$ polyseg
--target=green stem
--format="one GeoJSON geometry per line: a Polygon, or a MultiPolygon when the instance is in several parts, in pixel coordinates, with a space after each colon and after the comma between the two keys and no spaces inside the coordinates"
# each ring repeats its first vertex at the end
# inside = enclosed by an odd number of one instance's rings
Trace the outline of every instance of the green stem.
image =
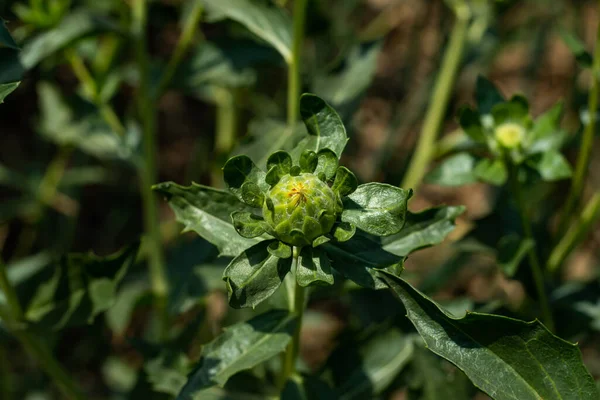
{"type": "Polygon", "coordinates": [[[300,338],[302,321],[306,302],[305,296],[306,289],[295,283],[296,278],[295,277],[297,269],[299,253],[300,248],[294,247],[294,250],[292,270],[294,275],[294,285],[292,290],[294,291],[293,302],[290,304],[289,311],[297,316],[297,322],[292,340],[286,349],[283,359],[283,365],[280,384],[282,388],[290,377],[296,372],[296,361],[299,353],[300,345],[300,338]]]}
{"type": "Polygon", "coordinates": [[[66,52],[66,56],[76,77],[77,77],[81,84],[86,95],[96,106],[99,110],[101,115],[105,121],[111,128],[114,132],[121,136],[125,136],[125,129],[112,107],[101,99],[96,82],[92,75],[87,68],[81,57],[79,57],[75,51],[71,49],[66,52]]]}
{"type": "Polygon", "coordinates": [[[11,318],[5,321],[6,325],[27,350],[33,358],[35,358],[42,368],[54,381],[65,397],[70,400],[83,400],[85,399],[77,386],[63,367],[54,357],[47,347],[35,336],[19,326],[23,318],[23,312],[15,291],[8,278],[7,269],[3,261],[0,259],[0,288],[4,294],[10,312],[9,316],[3,316],[4,319],[11,318]]]}
{"type": "Polygon", "coordinates": [[[588,166],[593,148],[593,144],[597,115],[599,91],[600,87],[600,24],[597,29],[597,33],[591,77],[592,81],[588,101],[588,108],[589,122],[585,127],[575,169],[572,180],[572,184],[564,208],[561,221],[558,232],[564,232],[569,224],[572,214],[581,198],[588,169],[588,166]]]}
{"type": "Polygon", "coordinates": [[[417,188],[425,174],[428,166],[435,153],[435,142],[442,123],[460,64],[465,46],[471,13],[468,4],[463,0],[458,2],[454,7],[456,20],[450,36],[449,43],[445,52],[440,71],[434,89],[415,151],[401,186],[405,188],[417,188]]]}
{"type": "Polygon", "coordinates": [[[73,150],[72,146],[63,146],[58,149],[58,153],[54,158],[47,168],[45,173],[40,183],[38,191],[38,198],[40,203],[48,206],[52,206],[52,203],[58,191],[58,187],[67,167],[71,155],[73,150]]]}
{"type": "MultiPolygon", "coordinates": [[[[215,88],[215,96],[217,100],[216,113],[216,133],[214,151],[218,164],[221,165],[226,161],[222,159],[228,155],[235,143],[238,121],[238,110],[236,104],[236,93],[234,89],[222,88],[215,88]]],[[[213,174],[212,180],[213,186],[222,186],[223,181],[221,168],[216,168],[213,174]]]]}
{"type": "Polygon", "coordinates": [[[174,51],[158,84],[154,97],[157,101],[168,87],[185,53],[189,47],[196,32],[199,24],[203,9],[202,3],[199,1],[195,1],[189,16],[187,18],[182,32],[174,51]]]}
{"type": "Polygon", "coordinates": [[[554,331],[554,324],[553,319],[544,285],[544,278],[537,253],[537,243],[534,238],[525,203],[522,192],[522,188],[518,180],[518,170],[516,166],[510,173],[510,181],[512,189],[512,193],[516,202],[525,238],[531,240],[535,245],[531,247],[528,253],[528,258],[540,304],[542,315],[542,320],[550,331],[554,331]]]}
{"type": "Polygon", "coordinates": [[[547,266],[547,270],[551,272],[556,272],[567,257],[586,236],[600,218],[600,192],[596,192],[587,204],[578,220],[572,224],[566,233],[562,236],[560,241],[552,251],[548,259],[547,266]]]}
{"type": "Polygon", "coordinates": [[[12,286],[8,278],[7,270],[6,266],[2,260],[0,260],[0,289],[4,295],[6,299],[7,304],[10,311],[13,319],[20,320],[23,318],[23,312],[17,296],[16,292],[12,286]]]}
{"type": "Polygon", "coordinates": [[[144,158],[142,163],[139,167],[139,172],[144,213],[144,222],[146,233],[146,239],[149,243],[149,266],[152,290],[160,316],[162,335],[168,327],[166,311],[166,299],[168,292],[168,282],[165,270],[157,203],[152,187],[157,181],[156,158],[157,153],[155,119],[156,111],[154,103],[150,97],[149,64],[149,58],[147,50],[145,37],[147,16],[147,5],[146,0],[134,0],[132,4],[132,33],[135,40],[136,59],[139,72],[139,87],[137,97],[138,111],[142,126],[144,158]]]}
{"type": "Polygon", "coordinates": [[[288,63],[288,101],[287,120],[289,129],[293,129],[298,119],[299,111],[299,102],[301,86],[300,83],[300,70],[301,52],[304,39],[304,31],[305,25],[307,0],[295,0],[293,12],[293,37],[291,58],[288,63]]]}

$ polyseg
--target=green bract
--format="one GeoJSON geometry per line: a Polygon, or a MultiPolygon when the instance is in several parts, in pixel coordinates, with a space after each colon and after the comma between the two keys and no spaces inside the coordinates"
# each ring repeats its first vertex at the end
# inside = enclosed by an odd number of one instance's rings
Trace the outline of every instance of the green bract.
{"type": "MultiPolygon", "coordinates": [[[[338,167],[336,154],[331,149],[321,149],[318,154],[311,150],[306,150],[301,154],[298,165],[292,165],[292,156],[284,151],[277,151],[269,157],[266,164],[268,172],[264,172],[257,168],[249,157],[239,156],[230,159],[223,168],[225,180],[232,192],[238,196],[241,201],[252,207],[259,208],[256,213],[236,211],[232,213],[233,226],[240,235],[246,238],[252,238],[265,234],[272,236],[281,242],[279,248],[300,247],[311,245],[315,247],[328,241],[332,238],[339,240],[349,240],[353,235],[347,235],[343,238],[334,236],[333,227],[343,210],[342,198],[354,192],[358,185],[354,174],[344,167],[338,167]]],[[[291,254],[291,250],[281,254],[291,254]]]]}

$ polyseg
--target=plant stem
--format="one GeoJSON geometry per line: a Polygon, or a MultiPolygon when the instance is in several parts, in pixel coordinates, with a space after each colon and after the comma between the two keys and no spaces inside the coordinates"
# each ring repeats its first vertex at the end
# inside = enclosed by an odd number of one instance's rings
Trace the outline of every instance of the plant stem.
{"type": "Polygon", "coordinates": [[[297,325],[296,325],[293,337],[284,354],[281,378],[281,387],[283,388],[287,380],[295,373],[296,361],[299,353],[301,328],[306,301],[305,296],[306,289],[295,282],[300,248],[294,247],[293,262],[292,269],[294,276],[294,281],[293,292],[294,290],[293,302],[290,306],[290,312],[297,316],[297,325]]]}
{"type": "Polygon", "coordinates": [[[585,127],[575,169],[572,180],[572,184],[564,208],[561,221],[558,232],[564,232],[568,226],[573,212],[577,206],[582,194],[591,154],[593,149],[593,144],[597,115],[599,91],[600,87],[600,23],[598,27],[591,72],[591,86],[588,101],[588,108],[589,122],[585,127]]]}
{"type": "Polygon", "coordinates": [[[531,247],[528,253],[528,258],[535,285],[539,300],[542,313],[542,319],[544,323],[550,331],[554,331],[554,324],[553,319],[544,285],[544,278],[537,253],[537,243],[534,238],[522,192],[522,188],[518,180],[518,167],[514,167],[510,174],[510,181],[512,189],[512,193],[516,202],[525,238],[531,240],[535,245],[531,247]]]}
{"type": "Polygon", "coordinates": [[[142,125],[144,158],[143,162],[139,167],[139,171],[144,213],[144,224],[149,244],[149,266],[152,290],[160,317],[162,334],[168,327],[166,304],[166,300],[168,292],[168,283],[164,265],[164,256],[161,241],[161,235],[156,197],[151,187],[157,180],[156,161],[157,149],[156,144],[155,117],[156,111],[154,103],[150,97],[149,60],[145,38],[147,14],[147,5],[146,0],[134,0],[132,4],[132,33],[135,39],[136,56],[137,66],[139,70],[139,90],[137,96],[137,103],[139,116],[142,125]]]}
{"type": "Polygon", "coordinates": [[[293,129],[298,119],[299,111],[299,100],[301,88],[300,81],[300,68],[301,52],[304,39],[304,31],[305,25],[307,0],[295,0],[293,12],[293,36],[291,60],[288,63],[288,101],[287,120],[289,129],[293,129]]]}
{"type": "Polygon", "coordinates": [[[101,115],[105,121],[111,128],[114,132],[121,136],[125,136],[125,129],[112,107],[101,99],[96,82],[83,61],[73,49],[66,51],[66,56],[76,77],[77,77],[81,84],[86,95],[96,106],[99,110],[101,115]]]}
{"type": "Polygon", "coordinates": [[[7,304],[10,311],[13,319],[20,320],[23,318],[23,312],[16,293],[10,282],[8,278],[7,272],[7,268],[3,261],[4,260],[0,260],[0,289],[4,295],[6,299],[7,304]]]}
{"type": "Polygon", "coordinates": [[[600,192],[596,192],[585,207],[579,219],[574,223],[570,227],[552,251],[548,259],[547,265],[547,270],[551,272],[556,272],[567,257],[586,236],[600,218],[600,192]]]}
{"type": "Polygon", "coordinates": [[[467,37],[467,33],[471,14],[468,4],[464,0],[460,0],[454,7],[456,20],[450,36],[449,43],[445,52],[440,70],[425,118],[416,149],[402,183],[401,187],[417,189],[435,152],[435,142],[443,120],[463,53],[467,37]]]}
{"type": "MultiPolygon", "coordinates": [[[[221,88],[215,88],[215,96],[217,101],[216,110],[216,134],[214,148],[214,153],[219,166],[226,161],[222,159],[231,151],[235,143],[238,121],[238,110],[236,104],[236,94],[235,89],[221,88]]],[[[222,186],[223,181],[221,168],[214,168],[212,179],[213,186],[222,186]]]]}
{"type": "Polygon", "coordinates": [[[196,0],[190,13],[186,20],[183,30],[173,53],[160,80],[153,98],[158,100],[167,88],[171,81],[185,53],[189,47],[196,32],[199,24],[203,9],[202,3],[200,1],[196,0]]]}
{"type": "Polygon", "coordinates": [[[84,400],[80,390],[63,367],[54,357],[47,347],[36,337],[26,330],[19,326],[13,329],[14,325],[19,325],[23,319],[23,312],[15,291],[8,278],[6,266],[2,260],[0,260],[0,288],[5,295],[8,307],[10,311],[10,320],[6,321],[7,327],[11,328],[11,332],[22,344],[30,354],[53,380],[65,397],[70,400],[84,400]]]}

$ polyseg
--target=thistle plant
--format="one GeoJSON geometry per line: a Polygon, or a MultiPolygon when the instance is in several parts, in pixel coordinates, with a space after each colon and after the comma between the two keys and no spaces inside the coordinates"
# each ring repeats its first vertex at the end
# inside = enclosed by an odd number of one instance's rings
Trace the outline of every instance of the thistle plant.
{"type": "MultiPolygon", "coordinates": [[[[227,284],[230,304],[234,307],[255,307],[273,293],[288,273],[292,272],[298,285],[303,288],[312,285],[332,285],[335,280],[334,270],[340,276],[348,275],[344,262],[336,262],[335,247],[353,238],[359,227],[361,235],[388,236],[398,233],[403,227],[406,215],[406,204],[412,192],[381,183],[359,185],[355,176],[348,168],[339,165],[339,154],[330,148],[312,142],[301,144],[291,152],[299,155],[295,159],[285,150],[274,151],[267,159],[265,170],[260,169],[246,154],[230,158],[223,167],[224,179],[230,190],[249,209],[231,212],[231,221],[236,232],[244,238],[259,241],[233,259],[224,272],[223,277],[227,284]],[[260,264],[259,272],[250,270],[260,264]],[[305,144],[318,145],[311,149],[305,144]]],[[[314,96],[304,95],[303,104],[313,102],[324,108],[325,103],[314,96]]],[[[401,266],[401,259],[389,254],[391,262],[386,267],[401,266]]],[[[339,137],[336,150],[342,149],[346,141],[345,135],[339,137]]]]}
{"type": "Polygon", "coordinates": [[[477,82],[477,109],[466,105],[459,111],[459,121],[463,130],[470,140],[473,151],[469,153],[461,152],[447,159],[430,173],[427,180],[432,183],[453,185],[480,181],[500,186],[507,182],[511,174],[534,177],[549,182],[571,177],[571,167],[560,151],[567,138],[567,133],[559,127],[563,106],[560,102],[535,120],[530,116],[528,100],[520,95],[516,95],[507,100],[503,97],[495,86],[484,78],[480,77],[477,82]],[[469,166],[470,171],[463,171],[458,180],[455,174],[457,166],[469,166]]]}

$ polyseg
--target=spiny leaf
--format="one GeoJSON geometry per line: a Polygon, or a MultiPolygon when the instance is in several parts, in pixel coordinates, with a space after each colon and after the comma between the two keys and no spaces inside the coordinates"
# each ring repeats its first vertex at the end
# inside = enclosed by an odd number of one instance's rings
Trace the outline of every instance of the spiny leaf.
{"type": "Polygon", "coordinates": [[[269,237],[260,237],[249,239],[241,237],[236,231],[231,221],[231,213],[235,211],[245,211],[252,212],[253,208],[239,201],[236,196],[228,192],[196,184],[186,187],[170,182],[154,185],[153,189],[165,196],[178,221],[185,225],[185,230],[193,230],[218,248],[222,256],[236,256],[246,249],[269,237]]]}
{"type": "Polygon", "coordinates": [[[352,193],[357,189],[358,185],[357,179],[353,173],[345,167],[341,166],[336,170],[336,174],[334,182],[331,188],[334,192],[338,193],[340,197],[346,196],[352,193]]]}
{"type": "Polygon", "coordinates": [[[292,259],[288,258],[283,259],[275,256],[268,251],[268,247],[274,241],[263,241],[245,250],[239,255],[232,260],[223,273],[223,279],[226,283],[229,296],[229,303],[232,307],[237,308],[255,307],[274,293],[281,284],[291,267],[292,259]]]}
{"type": "Polygon", "coordinates": [[[347,137],[345,128],[339,116],[334,109],[323,100],[314,94],[310,94],[304,93],[300,99],[300,113],[306,127],[309,135],[302,140],[298,144],[291,153],[296,161],[304,150],[311,150],[319,153],[320,150],[327,148],[333,151],[339,160],[347,142],[347,137]]]}
{"type": "Polygon", "coordinates": [[[345,277],[363,287],[373,289],[381,289],[386,287],[380,280],[375,278],[375,273],[377,269],[385,269],[390,268],[394,270],[402,270],[403,257],[397,256],[382,249],[379,243],[363,235],[356,233],[349,241],[335,243],[331,242],[319,246],[327,253],[331,261],[333,268],[345,277]]]}
{"type": "Polygon", "coordinates": [[[296,277],[298,285],[305,287],[313,284],[318,285],[332,285],[334,282],[334,278],[331,271],[331,265],[329,260],[324,252],[317,248],[313,248],[309,246],[304,246],[301,251],[298,264],[298,268],[296,272],[296,277]]]}
{"type": "Polygon", "coordinates": [[[271,7],[249,0],[205,0],[204,2],[209,12],[213,14],[213,19],[222,17],[223,16],[233,20],[243,25],[249,30],[273,46],[283,57],[287,62],[291,62],[291,43],[292,34],[291,32],[292,22],[287,14],[275,6],[271,7]]]}
{"type": "Polygon", "coordinates": [[[246,183],[251,182],[258,186],[263,192],[268,190],[268,186],[265,182],[266,173],[258,168],[248,156],[242,155],[241,155],[230,158],[223,167],[223,173],[224,179],[228,186],[230,191],[236,195],[241,200],[243,200],[242,186],[246,183]]]}
{"type": "Polygon", "coordinates": [[[28,321],[52,329],[60,329],[68,325],[77,325],[92,322],[96,316],[110,308],[115,300],[117,287],[127,270],[135,261],[139,245],[137,243],[110,257],[100,257],[89,254],[71,254],[63,257],[53,270],[53,274],[37,288],[34,295],[29,301],[25,315],[28,321]]]}
{"type": "Polygon", "coordinates": [[[263,235],[269,229],[267,223],[260,217],[250,212],[244,211],[236,211],[231,214],[232,221],[233,225],[236,230],[242,237],[249,238],[254,238],[258,236],[263,235]]]}
{"type": "Polygon", "coordinates": [[[461,206],[453,206],[449,207],[443,206],[444,207],[433,208],[417,213],[407,213],[406,222],[402,230],[397,234],[383,238],[382,237],[383,249],[399,256],[406,256],[416,250],[434,245],[442,242],[447,235],[455,229],[455,219],[464,212],[465,208],[461,206]]]}
{"type": "Polygon", "coordinates": [[[215,385],[223,386],[231,376],[239,372],[253,367],[272,358],[285,349],[292,337],[297,322],[296,317],[286,311],[278,310],[272,310],[248,321],[225,328],[225,332],[203,347],[202,358],[198,366],[190,376],[186,384],[175,400],[192,400],[202,390],[215,385]]]}
{"type": "Polygon", "coordinates": [[[119,28],[117,24],[105,18],[91,13],[86,10],[78,10],[65,17],[59,25],[46,32],[40,34],[31,40],[23,47],[20,58],[23,65],[26,69],[32,68],[43,60],[77,40],[92,34],[100,32],[112,31],[119,32],[119,28]]]}
{"type": "Polygon", "coordinates": [[[402,333],[396,329],[390,329],[374,335],[363,343],[351,342],[335,351],[328,363],[331,367],[335,382],[336,390],[341,400],[357,400],[369,398],[373,398],[383,392],[411,359],[414,347],[412,336],[402,333]]]}
{"type": "Polygon", "coordinates": [[[379,236],[386,236],[398,233],[404,225],[407,211],[407,205],[408,201],[412,195],[412,190],[405,190],[391,185],[380,183],[369,183],[358,186],[355,192],[354,192],[344,199],[344,210],[341,217],[342,221],[351,223],[360,229],[371,234],[379,236]]]}
{"type": "Polygon", "coordinates": [[[415,326],[430,350],[452,362],[466,374],[476,386],[497,400],[510,400],[596,399],[600,396],[592,378],[582,363],[581,354],[576,345],[567,342],[553,335],[539,321],[527,322],[505,317],[486,314],[469,313],[463,318],[459,319],[452,317],[442,310],[431,300],[419,292],[402,279],[385,272],[380,272],[379,276],[393,291],[400,299],[407,309],[408,317],[415,326]]]}
{"type": "Polygon", "coordinates": [[[458,186],[476,182],[477,178],[474,173],[475,158],[467,153],[463,152],[454,155],[444,160],[426,176],[425,181],[427,183],[449,186],[458,186]]]}

